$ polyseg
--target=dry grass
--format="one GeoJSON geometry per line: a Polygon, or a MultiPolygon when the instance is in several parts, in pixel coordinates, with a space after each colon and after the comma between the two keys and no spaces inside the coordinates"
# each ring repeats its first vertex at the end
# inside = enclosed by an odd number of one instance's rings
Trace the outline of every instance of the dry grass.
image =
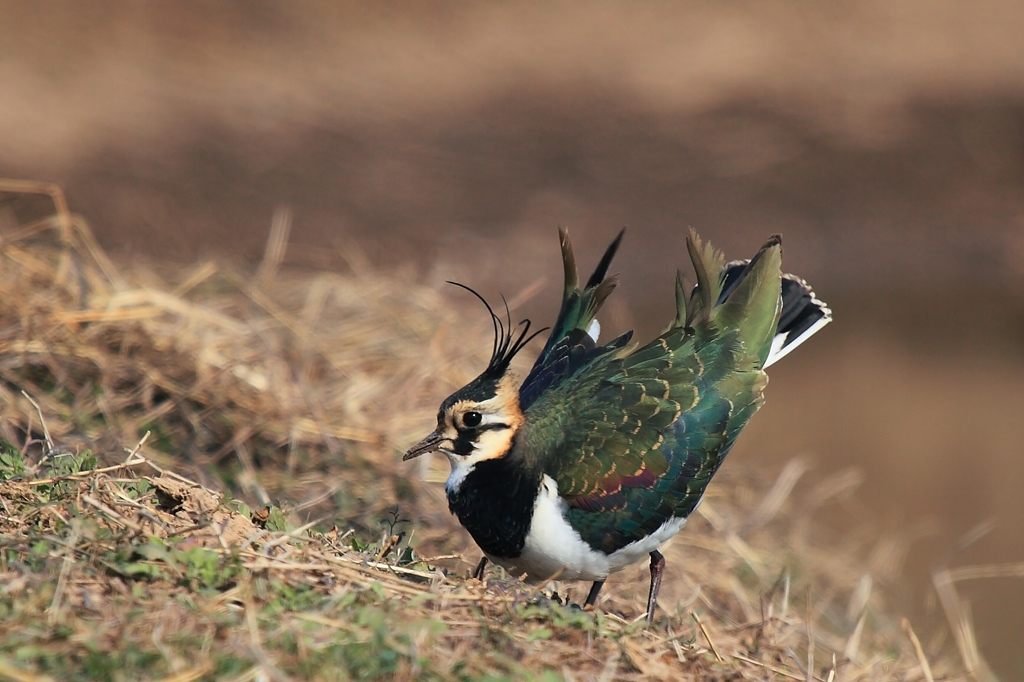
{"type": "MultiPolygon", "coordinates": [[[[253,279],[212,261],[164,280],[152,269],[120,270],[102,253],[83,221],[69,214],[58,189],[43,185],[5,181],[0,189],[19,201],[34,194],[51,197],[58,210],[36,221],[0,215],[0,434],[11,446],[0,457],[0,592],[0,679],[115,679],[527,679],[876,680],[989,679],[971,636],[970,613],[954,591],[958,575],[942,573],[940,596],[955,627],[954,637],[923,642],[878,586],[890,580],[902,548],[892,539],[865,534],[829,544],[815,535],[814,512],[857,483],[848,472],[807,491],[800,491],[801,464],[793,462],[768,485],[763,475],[724,469],[698,516],[665,552],[669,565],[656,627],[643,630],[644,566],[612,578],[595,615],[570,609],[492,569],[485,584],[464,577],[478,555],[447,512],[440,487],[443,462],[401,467],[400,451],[430,426],[437,401],[481,367],[489,329],[456,316],[436,290],[399,273],[309,274],[278,273],[290,216],[278,212],[264,262],[253,279]],[[230,499],[212,489],[227,489],[248,503],[230,499]]],[[[578,601],[586,585],[557,585],[578,601]]]]}

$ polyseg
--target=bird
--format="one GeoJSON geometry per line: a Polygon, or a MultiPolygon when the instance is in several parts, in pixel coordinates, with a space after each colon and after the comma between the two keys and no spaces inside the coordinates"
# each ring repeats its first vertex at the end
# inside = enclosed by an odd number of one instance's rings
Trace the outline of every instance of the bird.
{"type": "Polygon", "coordinates": [[[607,248],[590,278],[581,288],[568,230],[559,228],[565,287],[559,313],[531,370],[519,385],[509,364],[543,329],[532,333],[529,319],[514,325],[506,302],[503,320],[478,292],[458,283],[485,304],[495,333],[489,363],[481,374],[441,402],[435,430],[403,454],[406,461],[431,452],[444,453],[452,468],[445,485],[449,508],[484,553],[473,575],[481,580],[488,560],[531,582],[545,583],[555,579],[593,582],[582,608],[592,610],[608,575],[649,557],[651,574],[646,613],[647,627],[652,625],[666,562],[659,548],[685,525],[742,429],[763,403],[767,368],[832,321],[832,312],[804,280],[781,271],[781,235],[772,235],[751,259],[726,262],[723,255],[691,229],[685,241],[696,282],[690,291],[682,274],[675,273],[675,315],[663,332],[644,345],[633,342],[630,330],[601,345],[598,313],[619,280],[607,272],[624,236],[624,229],[607,248]]]}

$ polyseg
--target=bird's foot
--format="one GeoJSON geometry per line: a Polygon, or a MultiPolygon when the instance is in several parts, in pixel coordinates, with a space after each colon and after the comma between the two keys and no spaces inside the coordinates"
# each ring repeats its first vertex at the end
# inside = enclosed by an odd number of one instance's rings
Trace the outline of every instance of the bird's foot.
{"type": "Polygon", "coordinates": [[[480,581],[483,581],[488,560],[486,556],[482,556],[475,568],[471,576],[473,578],[480,581]]]}
{"type": "Polygon", "coordinates": [[[540,595],[530,601],[530,604],[536,606],[544,608],[560,607],[567,606],[556,592],[550,595],[540,595]]]}

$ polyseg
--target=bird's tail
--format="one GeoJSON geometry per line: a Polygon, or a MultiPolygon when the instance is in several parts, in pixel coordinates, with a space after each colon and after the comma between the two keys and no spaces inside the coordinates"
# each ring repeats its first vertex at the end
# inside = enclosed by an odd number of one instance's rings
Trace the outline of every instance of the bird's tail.
{"type": "Polygon", "coordinates": [[[827,305],[816,297],[808,283],[795,276],[781,273],[781,236],[772,235],[752,259],[725,263],[721,254],[709,244],[703,244],[692,229],[686,241],[698,282],[687,299],[682,278],[678,278],[676,289],[677,309],[676,326],[692,326],[711,320],[721,329],[736,329],[745,348],[759,357],[761,368],[766,368],[784,356],[832,320],[831,312],[827,305]]]}
{"type": "Polygon", "coordinates": [[[782,308],[776,334],[773,339],[769,354],[763,366],[768,367],[786,355],[809,338],[832,320],[832,312],[826,303],[817,298],[810,286],[803,279],[791,274],[784,274],[782,280],[782,308]]]}

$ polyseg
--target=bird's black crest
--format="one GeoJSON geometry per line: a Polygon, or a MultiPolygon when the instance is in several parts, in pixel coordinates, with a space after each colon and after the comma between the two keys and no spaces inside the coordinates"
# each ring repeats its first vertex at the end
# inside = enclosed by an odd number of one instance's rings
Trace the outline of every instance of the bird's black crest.
{"type": "Polygon", "coordinates": [[[493,310],[487,301],[477,292],[471,288],[458,282],[448,281],[448,283],[464,289],[472,294],[484,304],[491,318],[494,334],[491,357],[487,368],[482,375],[497,379],[504,375],[515,355],[533,339],[548,329],[547,326],[530,334],[531,323],[530,319],[523,319],[518,325],[513,325],[507,301],[502,297],[506,314],[505,320],[501,319],[493,310]]]}

